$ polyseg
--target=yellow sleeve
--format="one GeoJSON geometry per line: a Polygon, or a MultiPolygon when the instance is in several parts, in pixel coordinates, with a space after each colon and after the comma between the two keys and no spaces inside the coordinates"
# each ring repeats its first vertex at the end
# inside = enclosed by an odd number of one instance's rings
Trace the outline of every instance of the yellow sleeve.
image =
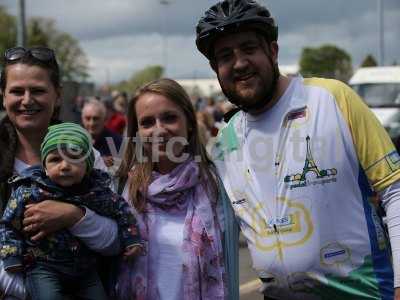
{"type": "Polygon", "coordinates": [[[374,114],[367,106],[364,102],[350,87],[339,81],[333,80],[309,79],[318,85],[322,86],[329,90],[333,95],[342,114],[349,127],[358,159],[368,178],[371,185],[375,191],[380,191],[400,179],[400,157],[388,134],[374,114]]]}

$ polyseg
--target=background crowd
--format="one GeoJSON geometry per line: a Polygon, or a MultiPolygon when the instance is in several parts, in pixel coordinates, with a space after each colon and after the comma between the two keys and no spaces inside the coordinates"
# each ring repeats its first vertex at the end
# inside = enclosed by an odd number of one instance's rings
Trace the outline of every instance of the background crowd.
{"type": "MultiPolygon", "coordinates": [[[[109,167],[111,171],[116,170],[112,166],[121,159],[121,148],[123,134],[126,132],[128,103],[132,95],[125,92],[121,92],[115,90],[107,92],[102,91],[102,96],[98,96],[76,97],[74,111],[80,121],[79,123],[91,134],[94,148],[99,151],[104,160],[105,164],[109,167]]],[[[224,122],[223,118],[226,113],[235,109],[233,105],[223,97],[219,96],[207,96],[189,95],[192,104],[194,108],[199,129],[200,138],[203,144],[209,150],[212,146],[219,129],[224,122]]]]}

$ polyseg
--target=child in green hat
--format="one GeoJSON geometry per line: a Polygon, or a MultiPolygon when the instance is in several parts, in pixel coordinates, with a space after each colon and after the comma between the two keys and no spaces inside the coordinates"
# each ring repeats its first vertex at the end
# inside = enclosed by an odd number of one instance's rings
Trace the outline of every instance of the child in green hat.
{"type": "Polygon", "coordinates": [[[49,300],[64,299],[65,294],[86,299],[108,299],[96,270],[96,255],[67,230],[61,230],[36,242],[23,235],[22,230],[22,221],[25,205],[51,199],[79,205],[83,209],[87,207],[101,215],[116,220],[119,226],[120,238],[124,258],[132,258],[140,254],[143,250],[143,244],[138,231],[135,218],[132,214],[129,206],[124,199],[110,189],[111,180],[107,173],[93,168],[94,156],[90,136],[86,130],[74,123],[64,123],[50,126],[41,146],[41,154],[42,166],[35,166],[27,169],[19,176],[13,178],[9,181],[14,189],[5,209],[0,226],[0,253],[6,272],[19,272],[25,270],[26,274],[26,286],[32,299],[49,300]]]}

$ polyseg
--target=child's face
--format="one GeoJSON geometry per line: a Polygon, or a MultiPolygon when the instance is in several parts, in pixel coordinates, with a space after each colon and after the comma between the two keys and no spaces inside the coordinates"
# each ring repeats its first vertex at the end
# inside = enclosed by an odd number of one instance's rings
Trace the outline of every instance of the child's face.
{"type": "Polygon", "coordinates": [[[68,187],[81,182],[86,173],[86,161],[80,157],[74,156],[66,152],[62,152],[57,149],[53,151],[48,154],[45,160],[45,167],[47,176],[55,183],[63,187],[68,187]]]}

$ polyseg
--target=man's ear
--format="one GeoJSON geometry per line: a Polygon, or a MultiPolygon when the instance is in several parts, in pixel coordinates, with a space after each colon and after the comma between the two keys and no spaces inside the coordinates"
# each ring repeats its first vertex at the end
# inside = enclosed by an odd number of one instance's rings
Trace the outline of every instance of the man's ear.
{"type": "Polygon", "coordinates": [[[277,42],[278,41],[272,41],[270,44],[269,49],[270,47],[271,57],[272,59],[275,64],[277,64],[278,60],[279,46],[277,42]]]}

